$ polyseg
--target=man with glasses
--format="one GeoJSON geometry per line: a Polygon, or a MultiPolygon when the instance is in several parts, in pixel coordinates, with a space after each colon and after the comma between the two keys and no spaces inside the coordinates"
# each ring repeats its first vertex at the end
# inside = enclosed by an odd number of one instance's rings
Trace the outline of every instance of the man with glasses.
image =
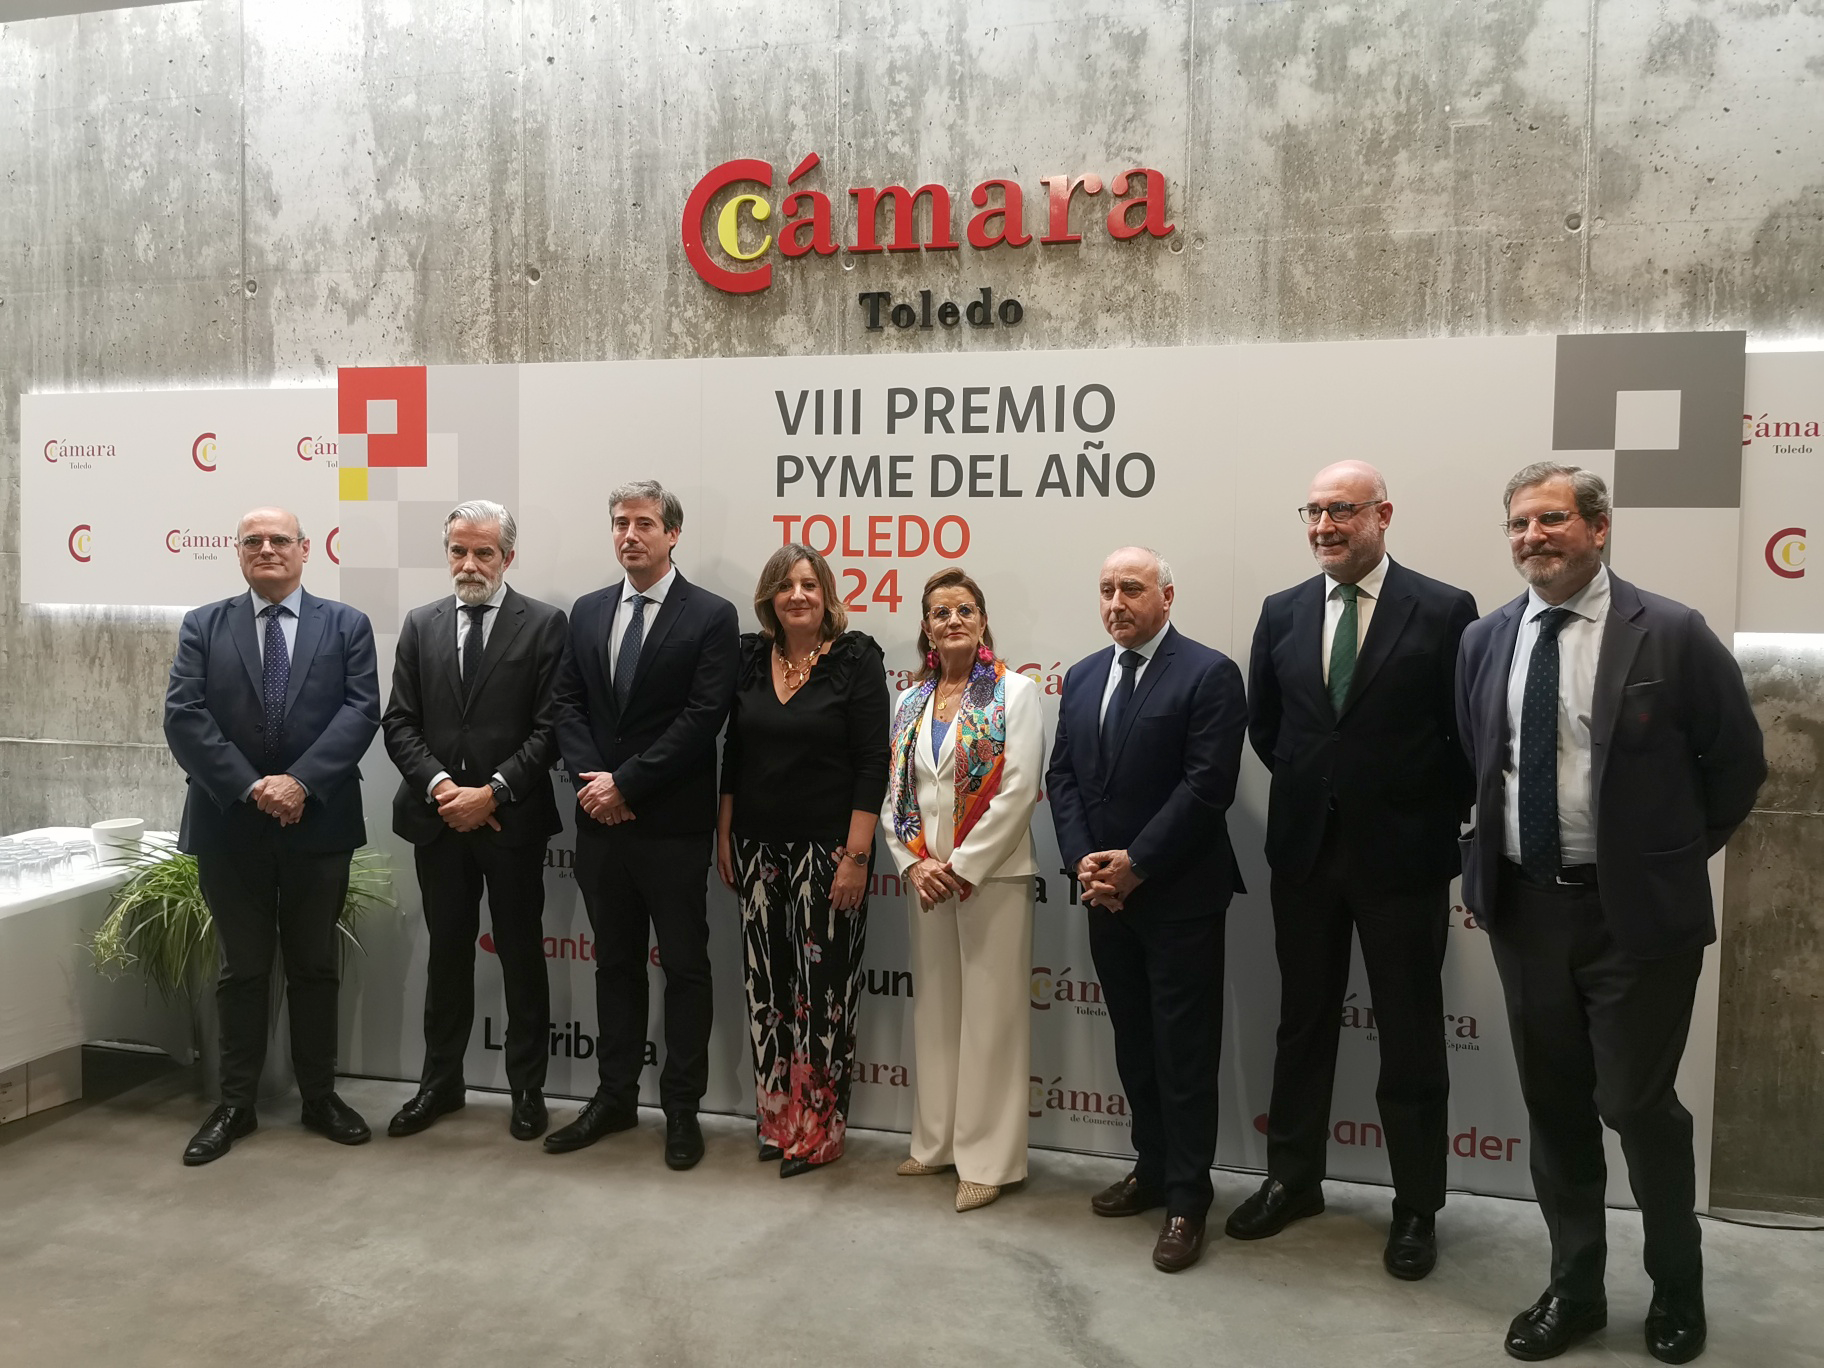
{"type": "Polygon", "coordinates": [[[1464,901],[1487,930],[1504,989],[1531,1131],[1531,1171],[1553,1252],[1546,1293],[1513,1320],[1504,1343],[1509,1356],[1548,1359],[1607,1323],[1604,1124],[1617,1131],[1642,1217],[1645,1267],[1655,1286],[1644,1329],[1650,1354],[1680,1364],[1701,1354],[1706,1337],[1691,1118],[1674,1091],[1705,948],[1716,936],[1707,863],[1749,811],[1766,772],[1761,736],[1737,663],[1695,610],[1631,586],[1602,564],[1612,511],[1603,479],[1575,466],[1540,461],[1518,472],[1506,485],[1504,526],[1515,565],[1530,589],[1464,633],[1456,705],[1476,784],[1476,827],[1464,840],[1464,901]]]}
{"type": "Polygon", "coordinates": [[[1355,936],[1359,938],[1379,1037],[1380,1071],[1376,1094],[1394,1186],[1392,1220],[1382,1262],[1393,1277],[1423,1279],[1436,1262],[1435,1215],[1445,1200],[1449,1076],[1440,980],[1449,923],[1449,884],[1458,871],[1457,837],[1473,793],[1456,731],[1454,685],[1458,643],[1477,612],[1472,595],[1397,564],[1384,551],[1394,508],[1380,472],[1361,461],[1343,461],[1319,471],[1299,512],[1320,574],[1265,599],[1254,636],[1249,667],[1250,739],[1272,776],[1266,845],[1282,999],[1269,1112],[1267,1179],[1227,1220],[1227,1234],[1247,1241],[1276,1235],[1291,1221],[1321,1212],[1339,1027],[1355,936]]]}
{"type": "Polygon", "coordinates": [[[257,1127],[255,1107],[268,1038],[269,987],[275,949],[282,947],[294,1067],[305,1126],[346,1145],[370,1139],[366,1122],[334,1093],[340,941],[338,923],[348,885],[351,855],[366,839],[357,767],[380,723],[374,636],[367,616],[350,606],[314,597],[300,586],[311,546],[294,513],[266,507],[245,514],[236,530],[240,568],[250,591],[191,611],[183,619],[166,700],[165,731],[173,756],[189,777],[178,848],[196,857],[200,886],[215,925],[221,964],[216,991],[221,1041],[221,1101],[183,1153],[186,1166],[210,1163],[257,1127]]]}

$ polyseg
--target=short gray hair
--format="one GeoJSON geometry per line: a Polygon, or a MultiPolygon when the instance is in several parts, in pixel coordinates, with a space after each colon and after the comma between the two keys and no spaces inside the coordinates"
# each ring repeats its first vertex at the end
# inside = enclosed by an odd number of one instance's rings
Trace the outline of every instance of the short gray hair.
{"type": "Polygon", "coordinates": [[[1141,548],[1148,552],[1155,560],[1157,568],[1157,586],[1162,590],[1173,585],[1172,572],[1168,562],[1157,551],[1150,548],[1141,548]]]}
{"type": "Polygon", "coordinates": [[[503,555],[512,554],[517,540],[517,525],[513,515],[505,506],[491,500],[480,499],[463,502],[450,511],[444,522],[444,543],[447,550],[450,526],[458,520],[478,523],[495,522],[499,523],[499,548],[503,555]]]}
{"type": "Polygon", "coordinates": [[[657,481],[649,480],[638,480],[619,485],[610,492],[609,498],[611,517],[615,507],[628,501],[647,501],[659,503],[664,529],[673,532],[681,530],[683,519],[683,508],[680,500],[657,481]]]}
{"type": "Polygon", "coordinates": [[[1559,478],[1568,479],[1572,485],[1577,512],[1586,522],[1596,518],[1611,516],[1612,505],[1606,482],[1596,473],[1580,467],[1551,461],[1538,461],[1519,470],[1508,482],[1504,494],[1504,509],[1511,509],[1511,499],[1517,491],[1559,478]]]}

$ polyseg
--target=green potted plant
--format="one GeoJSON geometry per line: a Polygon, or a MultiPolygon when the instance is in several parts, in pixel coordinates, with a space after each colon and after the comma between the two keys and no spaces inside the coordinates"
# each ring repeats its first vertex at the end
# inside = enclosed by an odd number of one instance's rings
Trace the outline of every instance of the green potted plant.
{"type": "MultiPolygon", "coordinates": [[[[202,1085],[212,1091],[219,1086],[219,1034],[213,989],[219,970],[219,950],[214,924],[201,890],[195,857],[178,851],[168,838],[142,841],[121,863],[130,875],[111,900],[108,914],[87,944],[97,970],[110,979],[135,972],[168,1000],[185,1002],[190,1006],[195,1048],[203,1064],[202,1085]]],[[[360,948],[357,924],[377,909],[394,907],[389,864],[383,853],[364,847],[352,856],[348,889],[338,921],[345,951],[360,948]]],[[[260,1089],[262,1100],[283,1095],[292,1085],[288,1032],[285,1027],[283,974],[275,963],[272,1032],[260,1089]]]]}

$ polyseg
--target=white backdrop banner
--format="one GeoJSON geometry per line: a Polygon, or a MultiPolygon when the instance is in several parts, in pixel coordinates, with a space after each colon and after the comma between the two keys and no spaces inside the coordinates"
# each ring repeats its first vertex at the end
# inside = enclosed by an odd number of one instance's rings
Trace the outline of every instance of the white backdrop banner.
{"type": "MultiPolygon", "coordinates": [[[[1734,629],[1743,541],[1743,335],[1710,333],[884,357],[810,357],[343,370],[337,391],[265,393],[273,409],[238,439],[270,472],[246,487],[240,505],[321,495],[298,444],[312,432],[335,464],[338,506],[318,522],[339,529],[335,581],[312,569],[306,582],[370,613],[386,677],[403,612],[448,592],[440,545],[442,517],[459,498],[498,498],[521,520],[516,586],[560,605],[620,577],[609,543],[607,491],[630,478],[659,478],[683,497],[686,524],[675,556],[687,575],[736,602],[748,627],[758,567],[782,540],[803,540],[829,555],[854,625],[881,640],[896,685],[911,668],[920,586],[940,566],[963,565],[983,586],[1002,654],[1041,684],[1054,726],[1063,672],[1101,644],[1095,574],[1108,549],[1135,541],[1157,548],[1175,568],[1177,626],[1242,664],[1262,598],[1314,573],[1295,508],[1316,468],[1344,456],[1371,460],[1386,473],[1395,510],[1388,546],[1395,559],[1470,590],[1485,613],[1520,590],[1499,526],[1503,483],[1520,465],[1551,456],[1602,471],[1617,494],[1613,563],[1622,575],[1699,607],[1726,641],[1734,629]]],[[[1127,1153],[1129,1120],[1082,914],[1042,803],[1033,823],[1040,858],[1031,983],[1033,1143],[1092,1152],[1127,1153]]],[[[1483,933],[1455,907],[1440,1028],[1452,1048],[1451,1186],[1529,1196],[1527,1128],[1498,984],[1483,933]]],[[[1230,908],[1219,1163],[1261,1169],[1279,991],[1262,855],[1268,775],[1250,753],[1229,825],[1251,890],[1230,908]]],[[[372,925],[344,996],[344,1068],[408,1079],[419,1070],[425,943],[409,849],[386,829],[395,775],[377,743],[365,769],[370,839],[394,857],[402,915],[372,925]]],[[[915,1068],[904,889],[884,870],[873,875],[853,1124],[908,1129],[915,1068]]],[[[546,949],[553,985],[551,1092],[585,1097],[594,1089],[593,937],[572,874],[571,802],[549,851],[546,949]]],[[[1385,1140],[1373,1097],[1378,1053],[1373,1003],[1358,963],[1342,1012],[1330,1169],[1339,1178],[1386,1181],[1385,1140]]],[[[717,1013],[707,1110],[753,1113],[735,903],[712,879],[710,911],[717,1013]]],[[[28,543],[30,601],[147,602],[100,593],[93,560],[71,558],[61,455],[25,482],[27,525],[49,519],[28,543]]],[[[28,397],[24,441],[94,445],[113,403],[123,432],[136,405],[198,404],[209,395],[28,397]]],[[[1715,1042],[1715,955],[1710,956],[1679,1086],[1699,1125],[1699,1175],[1707,1175],[1715,1042]]],[[[136,549],[107,580],[130,580],[164,554],[150,511],[98,488],[79,520],[136,549]]],[[[495,960],[481,953],[469,1082],[502,1087],[503,1002],[495,960]]],[[[236,589],[232,566],[203,564],[162,602],[196,603],[236,589]]],[[[190,433],[159,448],[166,483],[188,475],[190,433]]],[[[662,1053],[656,953],[649,1065],[662,1053]]],[[[190,407],[164,425],[187,433],[202,412],[190,407]]],[[[1627,1200],[1619,1161],[1611,1193],[1627,1200]]]]}

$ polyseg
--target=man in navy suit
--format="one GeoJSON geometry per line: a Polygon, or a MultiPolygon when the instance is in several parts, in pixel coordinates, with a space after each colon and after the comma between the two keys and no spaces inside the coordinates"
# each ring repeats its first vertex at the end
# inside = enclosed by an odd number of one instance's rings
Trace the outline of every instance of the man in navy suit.
{"type": "Polygon", "coordinates": [[[256,1128],[255,1102],[268,1039],[269,984],[275,947],[283,948],[293,1059],[305,1125],[343,1144],[360,1144],[370,1138],[365,1121],[334,1092],[338,1021],[339,919],[348,886],[351,855],[366,840],[357,767],[380,724],[374,634],[364,613],[308,594],[300,584],[310,545],[294,513],[265,507],[248,513],[236,529],[240,569],[251,591],[186,613],[170,675],[164,728],[172,754],[189,778],[178,848],[196,856],[201,889],[215,923],[222,964],[216,995],[221,1032],[221,1102],[183,1152],[187,1166],[211,1162],[256,1128]]]}
{"type": "Polygon", "coordinates": [[[1131,546],[1112,553],[1102,567],[1099,586],[1102,622],[1115,644],[1073,665],[1066,678],[1047,785],[1060,851],[1082,889],[1094,959],[1115,1034],[1117,1066],[1131,1107],[1134,1171],[1092,1199],[1092,1211],[1110,1217],[1137,1215],[1164,1204],[1168,1214],[1152,1255],[1156,1268],[1173,1273],[1195,1264],[1204,1246],[1216,1136],[1226,909],[1243,884],[1225,824],[1235,791],[1248,712],[1240,672],[1231,659],[1182,635],[1168,621],[1175,593],[1169,568],[1155,552],[1131,546]]]}
{"type": "Polygon", "coordinates": [[[597,942],[598,1089],[576,1120],[545,1137],[549,1152],[573,1151],[635,1124],[648,1016],[648,944],[655,933],[664,977],[665,1062],[660,1077],[661,1102],[667,1119],[665,1161],[674,1170],[694,1167],[704,1151],[696,1110],[707,1085],[712,1002],[705,895],[717,812],[716,740],[732,704],[739,658],[737,615],[731,603],[686,580],[671,562],[684,517],[679,499],[654,481],[641,481],[618,487],[610,496],[613,547],[627,578],[577,600],[570,620],[570,648],[557,695],[558,744],[578,794],[576,875],[597,942]]]}
{"type": "Polygon", "coordinates": [[[1476,827],[1464,840],[1464,901],[1487,931],[1504,989],[1531,1134],[1531,1176],[1552,1244],[1551,1284],[1508,1328],[1505,1351],[1522,1360],[1545,1360],[1607,1323],[1604,1123],[1618,1133],[1642,1216],[1645,1266],[1655,1288],[1644,1326],[1648,1351],[1663,1362],[1683,1363],[1701,1354],[1706,1336],[1691,1120],[1674,1091],[1705,947],[1717,937],[1707,863],[1748,813],[1766,773],[1761,733],[1735,660],[1695,610],[1632,586],[1602,564],[1612,509],[1601,477],[1573,466],[1541,461],[1520,471],[1507,485],[1505,526],[1514,562],[1530,590],[1465,631],[1458,674],[1457,711],[1476,786],[1476,827]]]}
{"type": "Polygon", "coordinates": [[[1449,922],[1449,885],[1458,870],[1457,837],[1472,800],[1469,770],[1456,735],[1454,684],[1459,638],[1477,614],[1472,595],[1396,564],[1384,548],[1394,509],[1379,471],[1362,461],[1343,461],[1319,471],[1299,512],[1321,574],[1265,599],[1249,663],[1250,734],[1254,749],[1272,775],[1266,843],[1281,997],[1268,1131],[1268,1177],[1225,1223],[1231,1237],[1255,1240],[1279,1233],[1291,1220],[1321,1212],[1339,1027],[1355,937],[1359,937],[1378,1030],[1380,1070],[1376,1094],[1394,1182],[1393,1217],[1382,1262],[1392,1275],[1410,1281],[1428,1275],[1436,1261],[1435,1214],[1445,1202],[1449,1079],[1441,979],[1449,922]]]}

